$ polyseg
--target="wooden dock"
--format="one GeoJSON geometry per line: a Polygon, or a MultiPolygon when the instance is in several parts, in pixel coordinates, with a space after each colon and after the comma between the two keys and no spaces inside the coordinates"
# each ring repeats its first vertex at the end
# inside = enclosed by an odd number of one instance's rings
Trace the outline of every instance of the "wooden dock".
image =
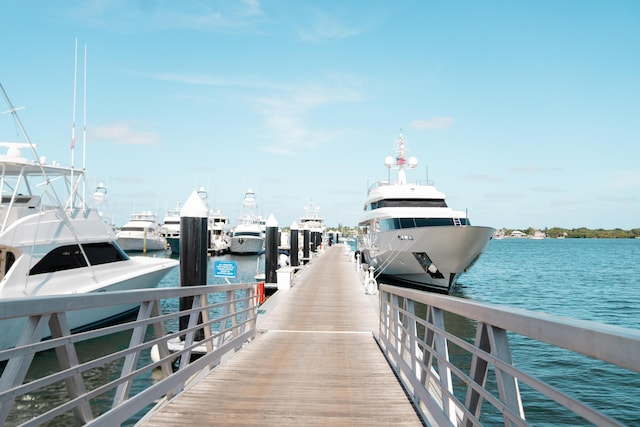
{"type": "Polygon", "coordinates": [[[277,292],[262,308],[259,317],[257,338],[229,360],[216,368],[203,380],[177,397],[144,422],[143,426],[327,426],[423,426],[421,421],[374,339],[378,329],[377,298],[366,295],[342,244],[330,248],[306,267],[290,290],[277,292]]]}

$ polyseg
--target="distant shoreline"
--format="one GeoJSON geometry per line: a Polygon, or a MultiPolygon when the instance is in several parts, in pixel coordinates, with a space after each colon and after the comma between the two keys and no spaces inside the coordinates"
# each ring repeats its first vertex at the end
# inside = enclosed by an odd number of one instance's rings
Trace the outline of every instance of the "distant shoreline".
{"type": "Polygon", "coordinates": [[[640,238],[640,228],[636,228],[629,230],[624,230],[619,228],[606,230],[604,229],[591,229],[583,227],[573,229],[569,229],[557,227],[541,229],[537,229],[531,227],[523,229],[509,229],[505,228],[497,229],[494,234],[494,238],[529,238],[533,239],[554,238],[616,238],[627,239],[640,238]]]}

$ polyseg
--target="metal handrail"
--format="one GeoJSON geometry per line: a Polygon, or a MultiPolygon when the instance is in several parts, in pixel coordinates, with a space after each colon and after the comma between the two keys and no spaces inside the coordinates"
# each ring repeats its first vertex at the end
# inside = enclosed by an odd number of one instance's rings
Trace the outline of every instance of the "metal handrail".
{"type": "Polygon", "coordinates": [[[616,420],[585,404],[518,368],[513,363],[509,336],[514,334],[562,348],[626,369],[634,373],[640,373],[640,331],[633,329],[535,312],[381,284],[380,289],[380,327],[378,341],[385,355],[405,386],[427,425],[482,426],[483,401],[488,403],[507,426],[528,425],[520,393],[520,384],[524,384],[546,398],[559,404],[583,419],[598,426],[620,426],[625,420],[616,420]],[[457,336],[446,327],[445,312],[461,316],[476,325],[475,338],[457,336]],[[465,353],[470,361],[465,367],[452,363],[450,353],[452,348],[465,353]],[[491,374],[494,380],[491,388],[485,385],[491,374]]]}
{"type": "Polygon", "coordinates": [[[60,416],[71,417],[76,424],[103,426],[118,425],[135,417],[159,399],[168,399],[180,393],[196,378],[205,373],[255,337],[258,296],[258,283],[180,287],[63,296],[37,297],[0,301],[0,324],[7,319],[24,318],[24,330],[15,348],[0,351],[0,366],[4,366],[0,380],[0,426],[13,414],[16,399],[64,381],[69,398],[32,416],[24,425],[40,425],[60,416]],[[67,319],[68,313],[110,306],[127,306],[133,303],[140,306],[136,319],[74,334],[69,330],[67,319]],[[87,356],[78,352],[77,345],[98,338],[104,339],[122,332],[131,333],[128,348],[86,360],[87,356]],[[26,378],[35,356],[55,349],[59,369],[35,378],[26,378]],[[83,374],[116,363],[119,367],[119,375],[100,384],[92,383],[90,391],[83,374]],[[149,376],[156,370],[161,370],[161,378],[140,392],[132,392],[133,382],[149,376]],[[179,298],[191,298],[193,303],[183,311],[163,308],[163,303],[179,298]],[[189,317],[188,327],[167,333],[167,322],[177,322],[180,317],[189,317]],[[110,408],[98,407],[91,402],[97,398],[113,400],[110,408]],[[184,337],[182,348],[174,352],[169,351],[169,341],[179,342],[184,337]],[[158,349],[159,359],[154,362],[148,355],[154,347],[158,349]],[[39,341],[47,325],[51,334],[50,339],[39,341]],[[207,349],[198,359],[192,357],[195,350],[207,349]],[[199,331],[204,331],[204,338],[198,338],[199,331]]]}

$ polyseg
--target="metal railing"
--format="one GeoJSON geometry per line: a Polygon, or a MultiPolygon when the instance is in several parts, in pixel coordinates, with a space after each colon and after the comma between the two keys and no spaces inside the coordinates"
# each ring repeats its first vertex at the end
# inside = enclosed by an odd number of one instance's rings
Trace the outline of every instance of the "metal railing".
{"type": "Polygon", "coordinates": [[[118,425],[140,417],[159,401],[177,395],[193,381],[217,365],[224,358],[254,338],[259,294],[256,283],[243,284],[199,286],[64,296],[39,297],[0,302],[0,326],[10,319],[24,318],[24,328],[17,346],[0,352],[0,425],[40,425],[56,419],[59,425],[74,424],[102,426],[118,425]],[[67,321],[69,313],[109,306],[125,306],[140,303],[137,317],[104,327],[76,333],[70,332],[67,321]],[[47,405],[41,404],[26,407],[18,402],[39,400],[46,401],[47,389],[64,388],[68,397],[47,405]],[[123,341],[119,348],[98,351],[100,344],[117,340],[123,341]],[[100,381],[95,380],[97,370],[107,371],[111,374],[100,381]],[[39,341],[47,327],[51,334],[51,338],[39,341]],[[57,360],[57,363],[42,363],[42,360],[57,360]],[[157,357],[151,357],[152,350],[157,350],[157,357]],[[203,349],[198,358],[194,357],[199,349],[203,349]]]}
{"type": "MultiPolygon", "coordinates": [[[[630,420],[616,420],[516,367],[512,358],[516,346],[509,341],[526,340],[527,351],[521,354],[530,358],[545,357],[545,353],[537,352],[530,342],[562,348],[596,362],[620,367],[621,374],[630,376],[632,384],[640,384],[640,331],[632,329],[567,318],[386,285],[380,286],[380,318],[379,343],[385,355],[407,390],[415,406],[427,425],[448,426],[471,426],[500,423],[509,426],[528,426],[520,389],[526,388],[528,394],[535,393],[559,408],[563,407],[576,418],[600,426],[614,426],[626,424],[630,420]],[[450,320],[456,317],[465,319],[466,331],[462,335],[450,320]]],[[[589,384],[599,381],[588,373],[587,363],[576,364],[584,370],[575,378],[589,384]]],[[[608,400],[606,391],[598,396],[604,399],[605,404],[615,408],[617,402],[608,400]]],[[[627,381],[620,377],[619,382],[627,381]]]]}

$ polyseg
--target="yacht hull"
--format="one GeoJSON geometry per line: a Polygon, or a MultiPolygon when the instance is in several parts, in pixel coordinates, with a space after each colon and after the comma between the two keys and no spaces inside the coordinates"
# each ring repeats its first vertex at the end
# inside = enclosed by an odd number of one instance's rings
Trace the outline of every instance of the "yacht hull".
{"type": "Polygon", "coordinates": [[[159,240],[155,239],[147,239],[143,237],[130,236],[119,234],[117,240],[118,245],[125,251],[133,252],[136,251],[160,251],[166,249],[166,239],[159,240]]]}
{"type": "Polygon", "coordinates": [[[375,232],[360,237],[358,246],[362,262],[374,267],[376,274],[389,281],[397,284],[444,293],[450,293],[459,275],[470,268],[485,249],[494,231],[492,227],[468,226],[434,226],[399,229],[381,232],[375,232]]]}
{"type": "Polygon", "coordinates": [[[257,254],[263,250],[264,239],[263,237],[242,235],[243,236],[232,236],[230,240],[229,251],[233,254],[257,254]]]}
{"type": "MultiPolygon", "coordinates": [[[[47,286],[40,287],[40,291],[30,293],[26,298],[46,297],[53,295],[68,295],[82,293],[111,292],[154,288],[170,270],[178,264],[175,260],[160,258],[133,257],[121,263],[127,263],[119,267],[118,272],[101,266],[93,266],[95,277],[100,283],[96,285],[92,279],[88,268],[78,269],[69,274],[77,286],[73,289],[69,289],[70,279],[62,272],[50,275],[47,286]],[[67,287],[67,292],[56,291],[67,287]],[[83,288],[79,283],[88,284],[83,288]]],[[[71,311],[67,312],[67,320],[71,331],[87,330],[101,325],[110,323],[139,308],[139,304],[103,307],[96,307],[89,310],[71,311]]],[[[16,345],[25,325],[26,318],[0,320],[0,329],[4,331],[0,338],[0,350],[10,348],[16,345]]],[[[47,325],[41,335],[40,340],[52,336],[47,325]]],[[[33,276],[34,282],[40,278],[33,276]]]]}
{"type": "Polygon", "coordinates": [[[171,250],[172,254],[179,254],[180,242],[179,236],[177,237],[167,237],[166,239],[169,246],[171,250]]]}

